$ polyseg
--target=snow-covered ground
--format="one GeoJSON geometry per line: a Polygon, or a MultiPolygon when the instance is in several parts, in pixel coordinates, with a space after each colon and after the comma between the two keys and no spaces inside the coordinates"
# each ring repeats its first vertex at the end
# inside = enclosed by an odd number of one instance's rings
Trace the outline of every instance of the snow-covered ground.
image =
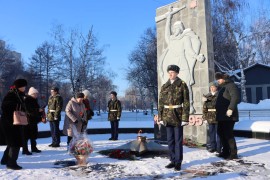
{"type": "MultiPolygon", "coordinates": [[[[178,172],[164,167],[169,161],[167,156],[163,156],[143,157],[138,160],[121,160],[113,159],[99,153],[97,151],[115,148],[136,139],[137,134],[119,134],[119,141],[109,141],[110,134],[103,134],[101,135],[87,135],[94,143],[95,150],[88,159],[88,163],[86,167],[80,168],[74,168],[77,166],[65,166],[66,163],[75,163],[75,158],[69,155],[66,149],[66,137],[61,137],[61,148],[55,148],[47,147],[51,142],[51,138],[46,138],[38,139],[38,147],[43,152],[39,154],[35,153],[31,156],[19,155],[18,164],[24,168],[18,171],[7,170],[5,166],[0,165],[0,175],[1,179],[88,179],[187,179],[191,178],[198,179],[202,178],[213,179],[270,179],[270,142],[265,140],[241,138],[237,138],[237,143],[240,160],[236,160],[226,161],[219,158],[214,154],[202,149],[184,147],[184,158],[182,167],[182,171],[178,172]],[[207,176],[201,177],[199,176],[205,172],[207,176]],[[192,173],[187,173],[188,170],[192,170],[192,173]],[[196,172],[199,174],[197,177],[196,172]]],[[[153,117],[150,115],[144,115],[141,113],[124,112],[120,124],[120,128],[133,127],[153,127],[153,117]]],[[[109,128],[110,124],[107,120],[107,114],[102,112],[101,116],[94,116],[93,120],[88,124],[88,128],[109,128]]],[[[256,105],[243,103],[239,104],[239,110],[266,109],[270,109],[270,100],[265,100],[256,105]]],[[[259,122],[261,119],[252,119],[244,117],[240,117],[240,122],[236,124],[236,127],[248,130],[252,129],[252,125],[259,122]]],[[[262,120],[261,125],[257,127],[256,131],[262,130],[261,127],[266,127],[270,121],[270,117],[262,120]]],[[[39,130],[44,131],[49,130],[49,124],[43,124],[39,123],[39,130]]],[[[0,146],[0,157],[2,157],[5,146],[0,146]]],[[[149,138],[153,138],[153,134],[141,134],[149,138]]]]}
{"type": "MultiPolygon", "coordinates": [[[[9,170],[4,166],[0,164],[0,175],[1,179],[50,179],[126,179],[183,179],[187,178],[220,179],[270,179],[270,145],[269,141],[265,140],[237,138],[237,144],[242,161],[226,161],[219,158],[214,154],[202,149],[184,147],[184,158],[182,167],[182,171],[178,172],[164,167],[169,161],[167,156],[143,157],[138,160],[119,160],[110,158],[104,155],[99,154],[98,151],[114,148],[136,139],[137,134],[120,134],[119,141],[112,141],[106,140],[110,137],[107,133],[102,135],[90,135],[88,136],[94,143],[95,150],[88,159],[88,163],[86,167],[82,168],[76,168],[73,166],[65,167],[62,163],[75,161],[75,159],[67,153],[65,144],[66,138],[62,136],[61,148],[52,148],[47,146],[50,142],[50,138],[38,139],[38,148],[42,150],[42,153],[36,153],[31,156],[19,155],[18,164],[24,168],[18,171],[9,170]],[[195,171],[192,173],[186,173],[185,170],[197,170],[206,172],[210,175],[201,177],[194,175],[195,171]],[[55,165],[58,161],[59,165],[55,165]]],[[[0,146],[0,155],[1,157],[6,146],[0,146]]],[[[142,134],[148,138],[152,138],[154,134],[142,134]]]]}

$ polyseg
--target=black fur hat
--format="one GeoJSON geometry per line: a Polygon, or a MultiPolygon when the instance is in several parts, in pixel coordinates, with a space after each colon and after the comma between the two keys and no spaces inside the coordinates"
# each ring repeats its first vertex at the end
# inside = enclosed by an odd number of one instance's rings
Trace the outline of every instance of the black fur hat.
{"type": "Polygon", "coordinates": [[[180,69],[177,65],[169,65],[167,68],[167,73],[169,71],[173,71],[177,73],[179,73],[180,69]]]}
{"type": "Polygon", "coordinates": [[[76,94],[76,98],[84,98],[84,94],[79,92],[79,93],[76,94]]]}
{"type": "Polygon", "coordinates": [[[215,78],[216,80],[221,79],[227,79],[229,76],[226,74],[221,72],[217,72],[216,74],[215,72],[215,78]]]}
{"type": "Polygon", "coordinates": [[[114,94],[112,95],[117,96],[117,93],[115,91],[111,91],[110,94],[114,94]]]}
{"type": "Polygon", "coordinates": [[[13,85],[17,88],[19,88],[27,86],[27,81],[24,79],[18,79],[14,81],[13,85]]]}
{"type": "Polygon", "coordinates": [[[59,88],[57,87],[53,87],[50,89],[56,92],[59,92],[59,88]]]}

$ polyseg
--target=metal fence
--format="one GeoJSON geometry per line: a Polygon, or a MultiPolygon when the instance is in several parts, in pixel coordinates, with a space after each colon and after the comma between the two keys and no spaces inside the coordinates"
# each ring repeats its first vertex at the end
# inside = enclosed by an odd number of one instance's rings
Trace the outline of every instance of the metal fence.
{"type": "Polygon", "coordinates": [[[246,117],[250,119],[250,120],[260,118],[266,119],[268,118],[270,122],[270,109],[257,109],[259,110],[254,109],[252,110],[239,110],[239,117],[242,118],[246,117]]]}

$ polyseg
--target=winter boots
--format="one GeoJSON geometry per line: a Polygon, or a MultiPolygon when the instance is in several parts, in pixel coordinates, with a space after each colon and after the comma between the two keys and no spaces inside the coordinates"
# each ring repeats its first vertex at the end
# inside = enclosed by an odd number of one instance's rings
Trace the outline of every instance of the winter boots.
{"type": "Polygon", "coordinates": [[[169,169],[174,168],[175,171],[180,171],[181,169],[181,163],[177,163],[171,162],[169,164],[164,167],[169,169]]]}

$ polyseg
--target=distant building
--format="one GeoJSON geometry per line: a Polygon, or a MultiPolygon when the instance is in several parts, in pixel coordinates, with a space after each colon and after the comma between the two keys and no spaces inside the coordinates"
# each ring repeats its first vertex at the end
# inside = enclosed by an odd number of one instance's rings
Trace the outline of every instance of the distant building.
{"type": "MultiPolygon", "coordinates": [[[[244,68],[244,72],[246,80],[246,87],[247,99],[248,103],[257,103],[261,100],[268,99],[270,99],[270,66],[258,63],[255,64],[245,69],[244,68]]],[[[231,78],[236,81],[238,81],[234,75],[231,78]]],[[[239,71],[236,75],[241,76],[240,72],[239,71]]],[[[241,94],[241,90],[239,87],[239,91],[241,94]]]]}

